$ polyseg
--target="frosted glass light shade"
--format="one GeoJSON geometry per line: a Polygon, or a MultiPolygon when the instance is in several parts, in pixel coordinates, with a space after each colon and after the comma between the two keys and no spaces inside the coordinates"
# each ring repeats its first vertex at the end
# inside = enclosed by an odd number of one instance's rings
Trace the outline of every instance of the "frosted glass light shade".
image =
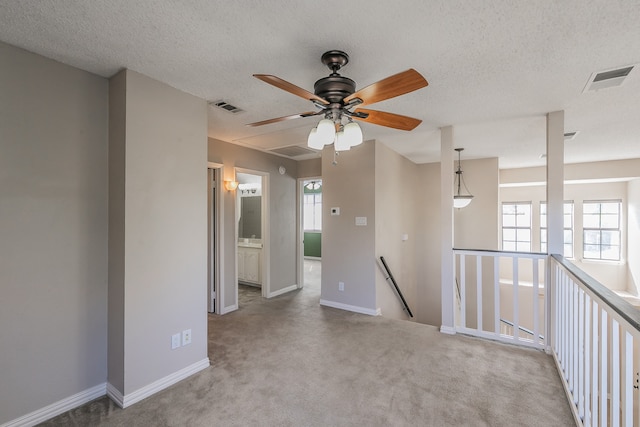
{"type": "Polygon", "coordinates": [[[317,128],[313,128],[310,132],[308,139],[308,147],[317,150],[322,150],[324,146],[324,143],[318,135],[317,128]]]}
{"type": "Polygon", "coordinates": [[[336,136],[334,144],[335,151],[345,151],[350,150],[351,146],[349,144],[346,133],[344,131],[340,131],[336,133],[336,136]]]}
{"type": "Polygon", "coordinates": [[[473,200],[473,196],[471,195],[457,195],[455,196],[454,197],[454,208],[463,208],[469,205],[472,200],[473,200]]]}
{"type": "Polygon", "coordinates": [[[317,128],[317,136],[324,145],[328,145],[334,142],[336,132],[334,122],[328,119],[323,119],[318,123],[317,128]]]}
{"type": "Polygon", "coordinates": [[[344,137],[350,147],[357,146],[363,142],[363,135],[361,129],[358,124],[354,122],[350,122],[344,126],[344,137]]]}

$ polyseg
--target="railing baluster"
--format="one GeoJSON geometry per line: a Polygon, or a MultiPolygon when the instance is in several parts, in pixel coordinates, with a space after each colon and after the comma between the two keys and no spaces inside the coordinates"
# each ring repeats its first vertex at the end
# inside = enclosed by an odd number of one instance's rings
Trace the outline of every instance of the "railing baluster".
{"type": "Polygon", "coordinates": [[[598,365],[598,350],[599,346],[598,333],[598,319],[599,307],[595,300],[592,305],[592,379],[591,402],[591,419],[593,425],[597,425],[598,421],[598,365]]]}
{"type": "Polygon", "coordinates": [[[622,406],[622,425],[632,425],[633,421],[633,339],[630,333],[623,328],[622,346],[622,350],[621,354],[622,358],[622,390],[621,388],[622,396],[621,404],[622,406]]]}
{"type": "Polygon", "coordinates": [[[613,427],[618,427],[620,424],[620,335],[619,324],[616,320],[612,318],[611,325],[611,362],[612,366],[611,381],[611,422],[613,427]]]}
{"type": "Polygon", "coordinates": [[[483,297],[482,288],[482,257],[478,255],[476,258],[476,285],[477,307],[477,329],[482,332],[483,326],[482,321],[483,313],[482,309],[483,309],[482,301],[483,297]]]}
{"type": "Polygon", "coordinates": [[[461,308],[460,312],[461,316],[461,326],[466,329],[466,290],[465,271],[466,263],[464,254],[460,254],[460,262],[459,266],[460,270],[460,282],[461,308]]]}
{"type": "Polygon", "coordinates": [[[514,325],[513,329],[514,340],[519,341],[519,303],[518,290],[519,286],[518,263],[518,258],[514,256],[513,261],[513,304],[514,302],[513,310],[513,321],[514,325]]]}
{"type": "Polygon", "coordinates": [[[608,403],[607,399],[608,395],[608,338],[607,334],[608,330],[608,318],[606,310],[602,308],[600,313],[601,317],[600,348],[601,352],[600,357],[601,362],[600,367],[600,377],[601,375],[599,392],[600,398],[600,423],[603,427],[608,425],[608,403]]]}
{"type": "Polygon", "coordinates": [[[583,394],[584,410],[584,418],[586,427],[591,425],[591,402],[590,398],[592,377],[591,376],[592,372],[591,363],[591,298],[586,293],[584,296],[584,345],[584,390],[583,394]]]}
{"type": "MultiPolygon", "coordinates": [[[[538,260],[533,258],[532,262],[532,266],[533,270],[532,274],[533,286],[532,292],[533,296],[533,321],[534,341],[536,344],[540,344],[539,331],[540,330],[539,325],[539,296],[538,273],[538,260]]],[[[545,288],[545,295],[547,290],[545,288]]]]}
{"type": "Polygon", "coordinates": [[[494,258],[494,326],[496,335],[500,335],[500,316],[501,318],[500,309],[500,293],[499,270],[499,262],[500,258],[496,256],[494,258]]]}
{"type": "Polygon", "coordinates": [[[585,353],[584,348],[584,323],[585,319],[584,312],[584,292],[578,288],[578,350],[577,354],[578,362],[577,379],[578,385],[577,389],[578,395],[578,412],[580,417],[584,420],[585,409],[584,411],[585,401],[584,397],[585,391],[584,364],[585,353]]]}
{"type": "Polygon", "coordinates": [[[578,286],[571,280],[572,305],[573,311],[571,321],[572,319],[572,360],[571,373],[573,380],[574,403],[578,404],[578,353],[579,355],[578,346],[578,324],[577,320],[578,314],[578,286]]]}

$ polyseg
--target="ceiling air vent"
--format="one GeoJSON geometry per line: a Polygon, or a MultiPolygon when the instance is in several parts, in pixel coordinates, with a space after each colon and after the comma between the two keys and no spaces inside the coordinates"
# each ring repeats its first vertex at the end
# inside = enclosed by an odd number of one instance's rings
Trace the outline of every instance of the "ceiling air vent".
{"type": "Polygon", "coordinates": [[[564,133],[564,139],[565,141],[572,140],[575,138],[578,132],[579,131],[572,131],[574,132],[570,132],[564,133]]]}
{"type": "Polygon", "coordinates": [[[290,146],[288,147],[284,147],[271,150],[271,152],[289,157],[296,157],[304,155],[314,154],[317,152],[303,147],[297,146],[290,146]]]}
{"type": "Polygon", "coordinates": [[[224,101],[220,100],[219,101],[215,101],[208,103],[211,105],[224,110],[231,113],[235,114],[245,111],[224,101]]]}
{"type": "Polygon", "coordinates": [[[628,66],[622,68],[593,73],[590,77],[583,91],[583,92],[593,91],[622,85],[626,78],[634,68],[634,66],[628,66]]]}

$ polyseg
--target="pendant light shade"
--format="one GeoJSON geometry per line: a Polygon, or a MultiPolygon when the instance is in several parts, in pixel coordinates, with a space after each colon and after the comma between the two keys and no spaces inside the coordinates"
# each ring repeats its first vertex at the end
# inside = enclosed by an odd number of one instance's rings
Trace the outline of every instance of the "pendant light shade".
{"type": "Polygon", "coordinates": [[[357,146],[363,142],[363,136],[362,131],[358,124],[354,122],[348,122],[344,127],[344,136],[346,140],[350,147],[357,146]]]}
{"type": "Polygon", "coordinates": [[[324,143],[319,136],[317,130],[317,128],[313,128],[310,133],[308,139],[308,147],[309,147],[316,150],[322,150],[324,146],[324,143]]]}
{"type": "Polygon", "coordinates": [[[461,152],[465,148],[457,148],[454,150],[458,152],[458,166],[456,172],[456,183],[457,191],[454,197],[453,204],[455,208],[463,208],[469,205],[472,200],[473,200],[474,196],[470,194],[469,190],[467,188],[463,178],[463,172],[461,168],[461,162],[460,158],[461,152]],[[465,193],[462,192],[462,188],[464,188],[465,193]]]}
{"type": "Polygon", "coordinates": [[[336,133],[336,136],[334,144],[335,151],[346,151],[350,150],[351,147],[347,138],[346,132],[344,131],[340,131],[336,133]]]}
{"type": "Polygon", "coordinates": [[[323,119],[318,123],[317,130],[317,136],[323,145],[328,145],[334,142],[336,131],[335,126],[333,121],[329,119],[323,119]]]}

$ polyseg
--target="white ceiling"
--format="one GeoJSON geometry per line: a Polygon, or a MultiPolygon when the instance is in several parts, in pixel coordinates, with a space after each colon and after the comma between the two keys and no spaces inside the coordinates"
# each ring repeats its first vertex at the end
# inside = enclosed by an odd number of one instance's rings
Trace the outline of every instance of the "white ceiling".
{"type": "Polygon", "coordinates": [[[420,118],[424,122],[411,133],[363,123],[364,139],[377,139],[418,163],[439,161],[439,127],[453,124],[455,145],[466,149],[463,158],[499,157],[501,168],[543,165],[540,155],[545,151],[545,112],[565,110],[565,131],[581,131],[575,139],[566,143],[566,163],[640,157],[640,70],[634,69],[622,86],[589,93],[581,93],[591,73],[640,63],[640,1],[533,0],[529,1],[498,0],[468,1],[461,0],[378,2],[356,0],[311,2],[296,1],[126,0],[93,1],[77,0],[0,0],[0,40],[108,78],[122,68],[129,68],[210,101],[221,99],[246,111],[236,115],[209,107],[209,136],[262,149],[306,144],[306,135],[319,118],[300,119],[254,128],[245,127],[246,123],[312,110],[311,103],[253,78],[254,73],[273,74],[312,92],[314,82],[330,72],[319,60],[323,52],[333,49],[345,50],[352,60],[340,73],[355,80],[360,88],[411,67],[421,72],[431,84],[427,88],[368,107],[420,118]]]}

